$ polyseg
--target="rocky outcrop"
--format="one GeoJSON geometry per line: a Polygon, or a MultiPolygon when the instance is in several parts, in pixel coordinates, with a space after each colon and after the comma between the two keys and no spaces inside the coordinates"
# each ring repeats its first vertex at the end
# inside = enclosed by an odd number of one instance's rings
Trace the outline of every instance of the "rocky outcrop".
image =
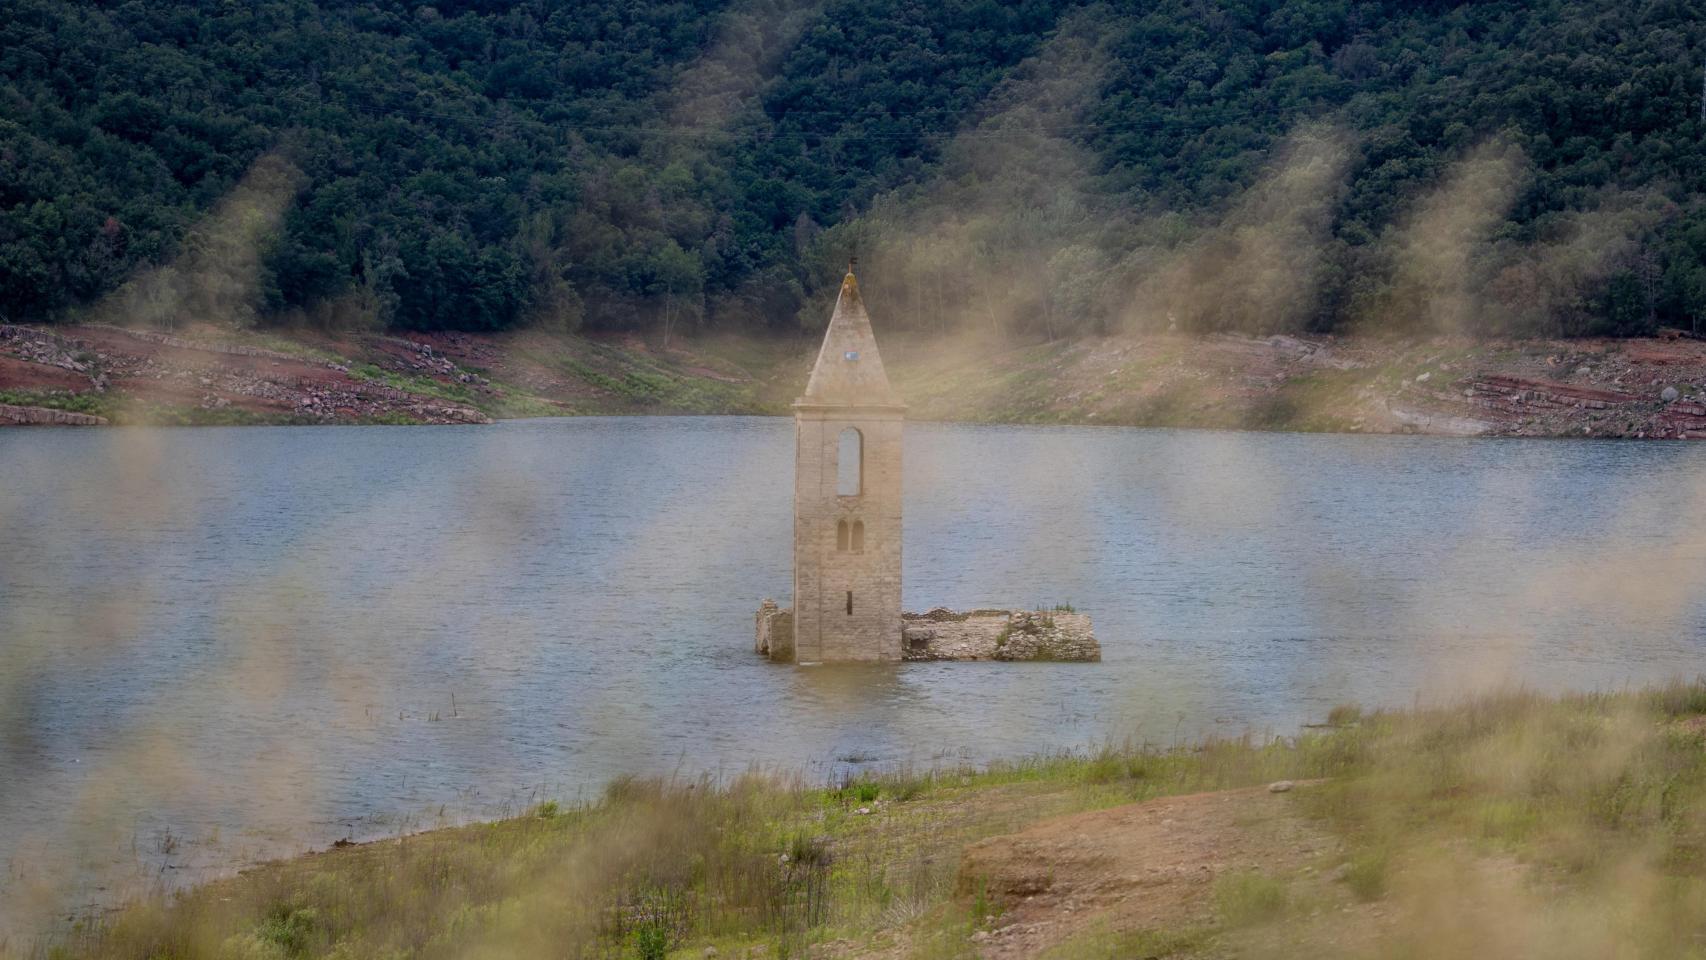
{"type": "Polygon", "coordinates": [[[1419,433],[1450,436],[1477,436],[1485,434],[1494,429],[1495,424],[1479,419],[1435,413],[1388,403],[1387,412],[1396,424],[1419,433]]]}
{"type": "Polygon", "coordinates": [[[1403,379],[1387,402],[1383,428],[1437,434],[1516,436],[1579,436],[1684,439],[1706,438],[1706,343],[1674,336],[1669,339],[1618,341],[1517,341],[1477,346],[1474,355],[1449,357],[1443,352],[1421,360],[1422,373],[1403,379]]]}
{"type": "Polygon", "coordinates": [[[100,323],[84,324],[86,329],[105,331],[136,340],[180,350],[199,351],[224,355],[268,359],[292,362],[300,360],[299,356],[242,344],[203,340],[192,340],[152,330],[122,327],[100,323]]]}
{"type": "Polygon", "coordinates": [[[108,385],[107,380],[96,367],[86,342],[12,324],[0,323],[0,352],[26,362],[56,368],[88,378],[90,386],[97,391],[104,391],[108,385]]]}
{"type": "MultiPolygon", "coordinates": [[[[122,411],[120,422],[193,419],[193,411],[232,411],[220,422],[245,420],[300,423],[403,422],[446,424],[485,424],[491,419],[475,406],[436,395],[440,390],[456,390],[472,398],[495,394],[488,380],[437,355],[429,345],[379,337],[373,341],[384,349],[407,343],[406,361],[379,349],[372,355],[381,363],[352,371],[352,365],[307,352],[299,356],[248,344],[184,337],[157,331],[93,324],[48,329],[0,323],[0,388],[14,392],[13,400],[29,407],[31,394],[110,392],[119,399],[106,405],[122,411]]],[[[19,423],[104,422],[97,419],[66,421],[33,414],[27,419],[0,416],[0,425],[19,423]]]]}
{"type": "Polygon", "coordinates": [[[0,424],[32,425],[83,426],[99,426],[108,424],[107,418],[48,408],[0,404],[0,424]]]}
{"type": "Polygon", "coordinates": [[[1670,403],[1661,414],[1659,434],[1674,436],[1679,439],[1706,439],[1706,403],[1694,400],[1670,403]]]}
{"type": "Polygon", "coordinates": [[[1560,409],[1605,410],[1637,401],[1637,397],[1624,391],[1512,376],[1488,375],[1467,379],[1463,392],[1465,398],[1475,405],[1506,412],[1523,413],[1538,409],[1560,409]]]}

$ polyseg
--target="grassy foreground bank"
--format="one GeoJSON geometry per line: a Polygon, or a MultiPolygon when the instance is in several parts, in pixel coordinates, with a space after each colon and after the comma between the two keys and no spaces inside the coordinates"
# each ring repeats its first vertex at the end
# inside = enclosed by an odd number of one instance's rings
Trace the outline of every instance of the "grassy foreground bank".
{"type": "Polygon", "coordinates": [[[1327,858],[1279,858],[1219,877],[1209,904],[1140,923],[1091,925],[1045,952],[1048,957],[1391,956],[1706,957],[1706,681],[1640,692],[1570,696],[1498,695],[1443,709],[1362,716],[1351,707],[1335,711],[1334,726],[1273,743],[1222,741],[1175,749],[1123,749],[998,764],[986,770],[898,773],[824,788],[754,776],[723,784],[621,780],[585,809],[540,806],[521,818],[346,848],[274,864],[167,900],[139,903],[50,947],[13,948],[14,954],[110,958],[860,956],[947,958],[977,956],[1012,903],[961,870],[965,847],[1055,815],[1286,779],[1326,780],[1274,799],[1309,829],[1333,838],[1327,858]]]}

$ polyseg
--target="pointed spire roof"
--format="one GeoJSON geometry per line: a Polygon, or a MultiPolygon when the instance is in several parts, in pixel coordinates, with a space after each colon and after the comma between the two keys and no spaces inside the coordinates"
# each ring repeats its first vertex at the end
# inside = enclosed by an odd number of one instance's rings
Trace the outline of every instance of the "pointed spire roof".
{"type": "Polygon", "coordinates": [[[877,348],[870,321],[858,289],[857,281],[850,265],[842,284],[837,302],[815,365],[805,391],[797,403],[811,405],[844,405],[902,407],[903,403],[890,384],[877,348]]]}

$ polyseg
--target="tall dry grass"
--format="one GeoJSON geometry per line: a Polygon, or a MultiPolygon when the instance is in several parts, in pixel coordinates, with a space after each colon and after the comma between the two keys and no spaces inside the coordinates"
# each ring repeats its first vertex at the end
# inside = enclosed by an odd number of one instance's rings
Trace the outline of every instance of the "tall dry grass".
{"type": "Polygon", "coordinates": [[[1089,754],[1040,757],[973,770],[899,771],[825,786],[751,775],[728,781],[618,780],[597,803],[566,811],[549,802],[511,820],[410,836],[289,860],[173,897],[145,900],[45,944],[0,947],[0,955],[67,958],[660,957],[715,948],[728,955],[803,956],[834,940],[843,954],[875,942],[895,956],[970,957],[989,906],[954,899],[960,852],[970,843],[1054,815],[1174,794],[1244,786],[1280,779],[1327,778],[1295,795],[1298,813],[1341,839],[1343,864],[1335,875],[1345,901],[1378,907],[1379,928],[1336,946],[1292,932],[1321,927],[1320,904],[1286,886],[1284,870],[1222,883],[1216,895],[1229,906],[1221,926],[1105,931],[1074,941],[1058,956],[1209,956],[1254,949],[1251,955],[1448,958],[1488,956],[1688,958],[1706,951],[1706,686],[1706,680],[1645,691],[1549,698],[1523,692],[1496,694],[1433,710],[1341,714],[1339,725],[1276,741],[1230,740],[1166,749],[1112,746],[1089,754]]]}

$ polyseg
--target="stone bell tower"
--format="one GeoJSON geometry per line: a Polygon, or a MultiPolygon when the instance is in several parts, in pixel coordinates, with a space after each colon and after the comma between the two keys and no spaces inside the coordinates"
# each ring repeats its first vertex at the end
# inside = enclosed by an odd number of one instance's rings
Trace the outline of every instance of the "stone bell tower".
{"type": "Polygon", "coordinates": [[[794,402],[796,434],[793,606],[794,659],[800,663],[846,661],[896,661],[902,659],[902,436],[905,407],[888,382],[851,264],[804,395],[794,402]]]}

